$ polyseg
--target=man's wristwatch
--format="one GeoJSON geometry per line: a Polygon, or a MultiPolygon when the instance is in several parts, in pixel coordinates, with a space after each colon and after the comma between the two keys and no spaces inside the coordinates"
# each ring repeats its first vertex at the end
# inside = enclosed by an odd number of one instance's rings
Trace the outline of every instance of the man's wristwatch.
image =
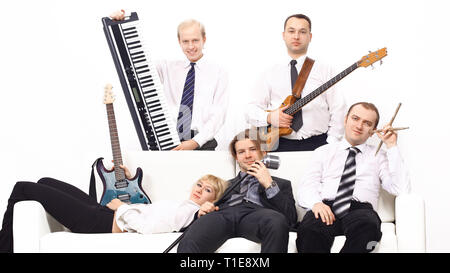
{"type": "Polygon", "coordinates": [[[268,186],[267,189],[276,187],[277,185],[278,184],[274,181],[272,181],[270,185],[269,184],[269,188],[268,186]]]}

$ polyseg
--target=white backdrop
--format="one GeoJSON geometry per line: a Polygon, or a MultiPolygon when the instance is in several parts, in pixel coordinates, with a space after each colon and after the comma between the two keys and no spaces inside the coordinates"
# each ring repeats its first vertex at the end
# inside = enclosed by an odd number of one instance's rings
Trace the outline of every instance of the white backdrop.
{"type": "Polygon", "coordinates": [[[44,176],[51,176],[71,183],[87,191],[90,172],[90,163],[101,156],[111,160],[111,154],[105,108],[102,102],[104,84],[111,83],[115,88],[116,98],[115,109],[122,149],[140,149],[136,134],[102,29],[101,18],[120,8],[138,12],[152,59],[176,59],[184,57],[177,43],[176,28],[180,21],[191,17],[205,23],[207,36],[205,51],[209,58],[224,65],[229,70],[231,99],[226,123],[219,139],[219,146],[223,149],[234,134],[245,126],[242,110],[248,98],[248,91],[254,86],[260,72],[268,66],[286,58],[286,51],[281,35],[285,18],[293,13],[305,13],[312,19],[313,37],[309,52],[310,56],[328,63],[340,71],[351,65],[367,53],[386,46],[389,52],[382,66],[376,64],[374,69],[361,67],[338,84],[345,95],[348,105],[361,100],[375,102],[381,113],[381,124],[389,121],[398,103],[403,104],[394,124],[398,126],[410,126],[411,130],[400,132],[399,142],[406,162],[410,169],[413,191],[423,196],[426,202],[427,249],[432,252],[450,252],[450,244],[448,212],[450,208],[450,180],[446,168],[450,130],[446,124],[449,92],[446,80],[448,76],[449,49],[447,10],[444,1],[259,1],[208,1],[204,0],[182,1],[39,1],[23,0],[0,4],[3,19],[0,46],[0,169],[2,174],[0,196],[0,221],[10,192],[15,182],[21,180],[34,181],[44,176]]]}

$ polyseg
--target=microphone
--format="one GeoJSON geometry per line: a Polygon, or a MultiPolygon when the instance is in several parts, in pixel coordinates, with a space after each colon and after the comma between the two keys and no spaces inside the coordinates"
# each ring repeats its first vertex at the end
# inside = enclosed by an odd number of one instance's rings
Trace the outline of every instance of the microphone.
{"type": "Polygon", "coordinates": [[[273,155],[266,154],[268,155],[264,156],[262,160],[261,161],[266,167],[266,168],[270,169],[274,169],[275,170],[279,168],[280,164],[280,160],[279,156],[273,155]]]}

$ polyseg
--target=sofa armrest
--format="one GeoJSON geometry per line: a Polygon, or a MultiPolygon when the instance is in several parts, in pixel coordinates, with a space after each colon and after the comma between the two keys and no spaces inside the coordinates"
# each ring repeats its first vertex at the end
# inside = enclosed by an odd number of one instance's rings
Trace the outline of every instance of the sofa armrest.
{"type": "Polygon", "coordinates": [[[396,231],[398,247],[398,252],[425,252],[426,250],[425,216],[424,200],[420,196],[413,194],[404,194],[396,197],[395,202],[395,211],[396,231]]]}
{"type": "Polygon", "coordinates": [[[14,208],[13,225],[13,232],[14,252],[19,253],[30,253],[39,252],[39,245],[41,237],[51,232],[60,231],[64,230],[64,227],[60,224],[52,217],[48,215],[40,203],[36,201],[22,201],[15,204],[14,208]]]}

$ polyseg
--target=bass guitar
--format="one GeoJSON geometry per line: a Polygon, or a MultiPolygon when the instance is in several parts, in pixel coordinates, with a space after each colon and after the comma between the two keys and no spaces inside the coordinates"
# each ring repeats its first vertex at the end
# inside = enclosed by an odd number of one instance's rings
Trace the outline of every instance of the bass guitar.
{"type": "MultiPolygon", "coordinates": [[[[292,116],[310,102],[322,94],[332,86],[359,67],[366,67],[382,59],[387,55],[386,47],[364,56],[358,61],[331,79],[304,97],[298,99],[291,95],[287,97],[279,108],[290,106],[283,112],[292,116]]],[[[258,128],[266,143],[268,150],[272,150],[274,144],[278,142],[279,137],[291,134],[292,132],[292,128],[281,128],[268,125],[270,126],[258,128]]]]}
{"type": "Polygon", "coordinates": [[[151,202],[147,195],[142,188],[142,182],[143,172],[141,168],[137,168],[136,174],[133,178],[129,179],[126,178],[125,171],[119,165],[123,165],[120,146],[113,105],[114,100],[114,96],[112,92],[112,86],[109,84],[105,86],[104,102],[106,105],[112,150],[113,154],[114,170],[108,170],[105,168],[101,158],[96,163],[96,168],[103,184],[103,193],[100,199],[100,205],[107,205],[111,200],[116,198],[126,203],[140,203],[149,204],[151,202]]]}

